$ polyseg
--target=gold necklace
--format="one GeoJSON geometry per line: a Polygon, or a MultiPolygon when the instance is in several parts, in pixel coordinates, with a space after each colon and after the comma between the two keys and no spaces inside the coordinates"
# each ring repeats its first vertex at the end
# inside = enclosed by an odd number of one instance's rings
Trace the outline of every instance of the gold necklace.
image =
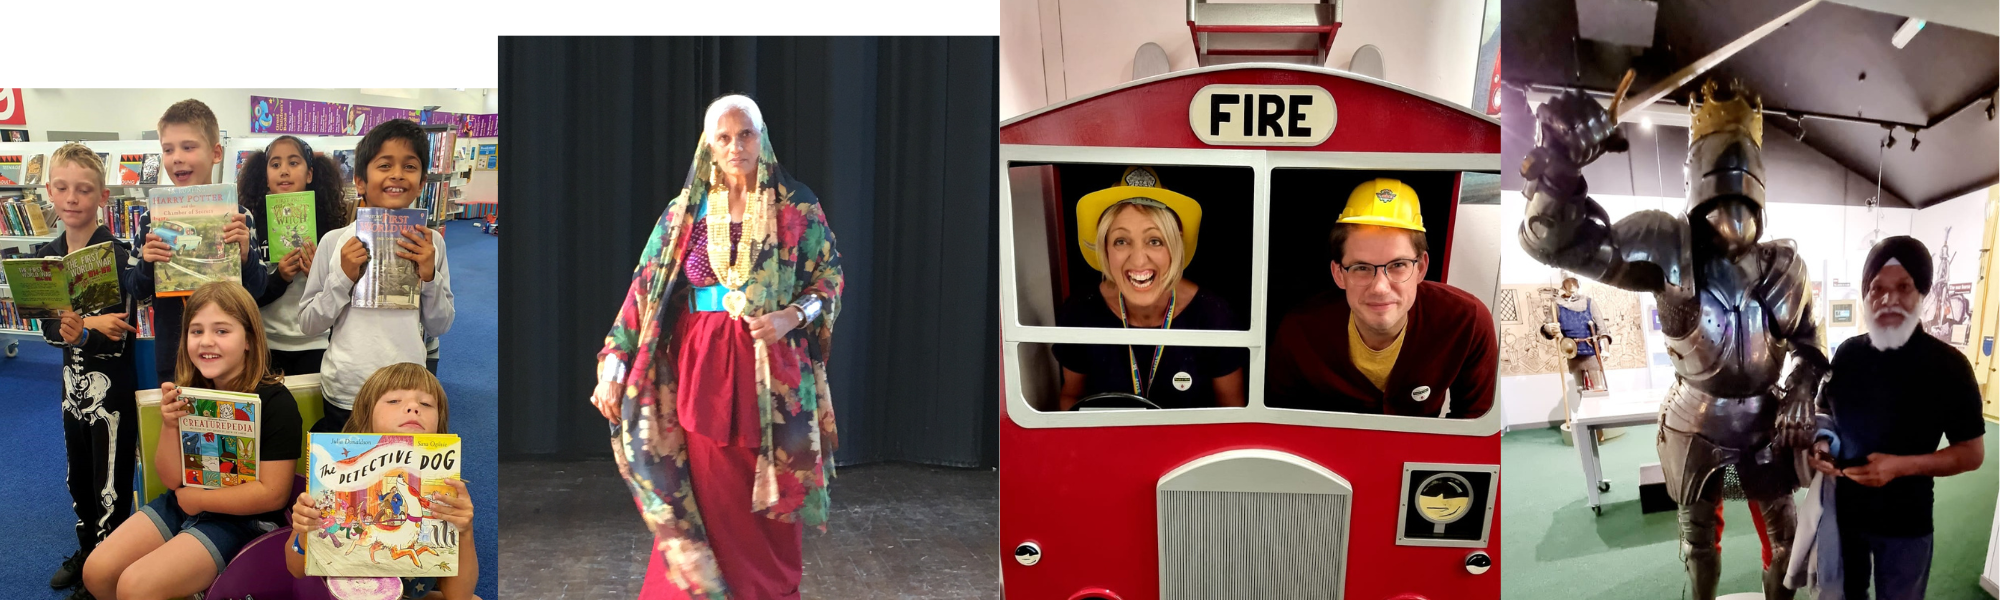
{"type": "MultiPolygon", "coordinates": [[[[708,238],[706,248],[711,266],[720,284],[730,290],[723,298],[723,306],[733,319],[740,320],[749,302],[742,289],[747,284],[750,270],[754,264],[756,244],[762,240],[764,226],[763,207],[756,191],[746,192],[741,236],[735,245],[734,257],[730,252],[730,224],[728,204],[728,189],[717,180],[710,189],[706,213],[708,238]]],[[[719,167],[711,170],[719,176],[719,167]]]]}

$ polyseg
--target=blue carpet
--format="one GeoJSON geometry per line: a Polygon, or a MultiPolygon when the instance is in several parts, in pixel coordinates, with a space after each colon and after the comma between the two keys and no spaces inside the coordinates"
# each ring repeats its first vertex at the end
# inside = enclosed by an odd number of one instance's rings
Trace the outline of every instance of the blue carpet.
{"type": "MultiPolygon", "coordinates": [[[[7,540],[6,562],[16,567],[0,571],[0,587],[8,598],[63,598],[68,593],[48,590],[47,581],[62,559],[75,550],[74,517],[65,488],[60,400],[60,352],[36,338],[8,338],[22,341],[17,358],[0,359],[0,423],[8,433],[0,438],[0,456],[21,457],[11,468],[0,469],[0,505],[10,514],[0,521],[0,540],[7,540]]],[[[452,432],[461,435],[467,458],[460,474],[468,483],[475,506],[475,541],[481,577],[476,594],[489,600],[497,598],[498,567],[497,362],[497,240],[464,221],[446,227],[446,243],[455,297],[456,319],[441,345],[440,378],[450,400],[452,432]]]]}

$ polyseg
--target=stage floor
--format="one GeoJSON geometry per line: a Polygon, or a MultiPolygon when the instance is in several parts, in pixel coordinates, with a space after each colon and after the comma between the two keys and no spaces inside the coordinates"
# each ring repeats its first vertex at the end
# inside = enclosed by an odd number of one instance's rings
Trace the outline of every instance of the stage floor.
{"type": "MultiPolygon", "coordinates": [[[[833,503],[826,534],[808,529],[804,541],[804,577],[800,588],[803,598],[879,598],[934,599],[991,598],[998,597],[997,474],[990,470],[968,470],[895,463],[877,463],[840,468],[830,489],[833,503]]],[[[505,598],[581,599],[631,599],[641,588],[651,539],[613,462],[605,460],[580,462],[505,462],[499,468],[503,480],[500,593],[505,598]]]]}

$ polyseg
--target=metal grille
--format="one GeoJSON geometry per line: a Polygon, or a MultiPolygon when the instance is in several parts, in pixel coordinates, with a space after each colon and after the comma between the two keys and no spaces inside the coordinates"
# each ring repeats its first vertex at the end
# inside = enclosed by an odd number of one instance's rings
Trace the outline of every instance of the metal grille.
{"type": "Polygon", "coordinates": [[[1162,597],[1168,600],[1204,600],[1234,598],[1337,600],[1341,598],[1349,496],[1329,494],[1265,493],[1190,491],[1160,491],[1162,597]]]}
{"type": "Polygon", "coordinates": [[[1511,324],[1520,322],[1519,308],[1517,301],[1517,289],[1501,289],[1495,305],[1494,314],[1501,323],[1511,324]]]}

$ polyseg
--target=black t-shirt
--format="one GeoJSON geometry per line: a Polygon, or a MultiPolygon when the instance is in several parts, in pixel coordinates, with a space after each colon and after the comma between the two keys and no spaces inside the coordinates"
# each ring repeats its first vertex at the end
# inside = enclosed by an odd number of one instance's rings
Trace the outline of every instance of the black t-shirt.
{"type": "MultiPolygon", "coordinates": [[[[261,435],[258,446],[260,454],[259,462],[301,460],[304,425],[294,397],[283,383],[265,383],[259,385],[257,391],[264,414],[260,416],[261,435]]],[[[276,473],[265,472],[260,468],[260,476],[268,478],[269,482],[291,488],[295,470],[276,473]]],[[[287,523],[285,512],[292,504],[289,500],[280,509],[254,516],[260,520],[287,523]]]]}
{"type": "MultiPolygon", "coordinates": [[[[1052,351],[1063,368],[1085,375],[1085,397],[1105,392],[1134,393],[1132,368],[1136,361],[1144,397],[1165,408],[1196,408],[1217,406],[1213,379],[1243,369],[1248,363],[1248,349],[1209,347],[1166,347],[1161,350],[1157,377],[1153,375],[1154,346],[1092,345],[1057,344],[1052,351]],[[1186,390],[1178,389],[1172,380],[1180,373],[1189,374],[1191,381],[1186,390]]],[[[1171,321],[1173,329],[1219,330],[1244,330],[1223,301],[1201,289],[1192,297],[1184,300],[1171,321]]],[[[1123,324],[1114,310],[1108,307],[1100,291],[1094,288],[1085,294],[1071,296],[1058,313],[1057,322],[1064,327],[1122,328],[1123,324]]]]}
{"type": "MultiPolygon", "coordinates": [[[[1983,437],[1985,428],[1981,412],[1981,394],[1968,361],[1962,353],[1919,329],[1904,346],[1888,351],[1876,350],[1865,335],[1850,338],[1839,347],[1832,361],[1832,377],[1822,390],[1822,404],[1835,419],[1842,443],[1836,465],[1843,468],[1866,464],[1868,454],[1921,455],[1938,451],[1940,436],[1954,444],[1983,437]]],[[[1933,477],[1905,476],[1874,489],[1845,478],[1837,480],[1835,501],[1842,529],[1898,537],[1924,536],[1933,532],[1933,477]]]]}

